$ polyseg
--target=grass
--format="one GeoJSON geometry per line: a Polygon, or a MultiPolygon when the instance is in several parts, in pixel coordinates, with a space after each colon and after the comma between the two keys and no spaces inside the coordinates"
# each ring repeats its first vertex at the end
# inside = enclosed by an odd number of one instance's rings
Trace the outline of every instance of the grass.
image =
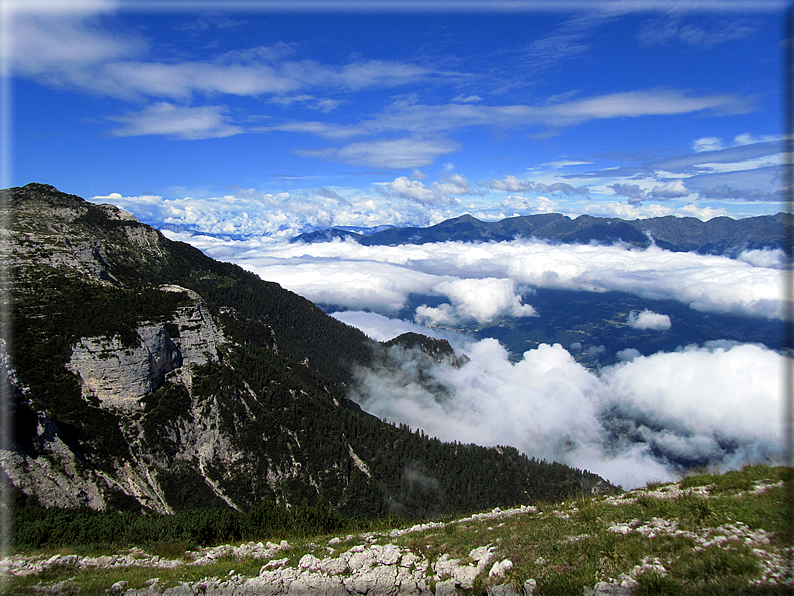
{"type": "MultiPolygon", "coordinates": [[[[634,581],[636,595],[757,595],[782,593],[774,574],[784,572],[785,489],[782,483],[784,469],[766,466],[753,466],[722,474],[698,473],[672,485],[654,481],[650,486],[615,497],[583,497],[559,503],[538,503],[534,511],[483,519],[445,520],[442,526],[389,538],[388,532],[399,525],[396,520],[380,524],[374,535],[358,534],[351,540],[342,539],[328,552],[329,535],[291,541],[292,550],[276,554],[275,558],[288,557],[288,565],[295,567],[302,556],[312,554],[318,558],[337,556],[355,546],[372,541],[382,544],[393,543],[433,562],[445,554],[465,565],[472,562],[468,555],[474,548],[489,545],[494,548],[494,558],[475,581],[471,596],[483,596],[490,584],[510,582],[518,589],[529,577],[537,580],[536,596],[581,595],[585,587],[592,587],[599,581],[634,581]],[[501,579],[489,578],[487,572],[494,561],[511,560],[514,567],[501,579]]],[[[133,567],[111,569],[56,567],[28,577],[10,577],[10,594],[34,594],[33,586],[50,585],[69,580],[61,593],[102,594],[117,581],[126,581],[128,588],[143,588],[145,582],[158,576],[160,587],[212,578],[227,578],[230,574],[254,578],[266,561],[227,554],[204,566],[181,565],[172,569],[133,567]]],[[[185,560],[185,545],[170,543],[155,546],[151,552],[165,559],[185,560]]],[[[436,583],[431,569],[426,578],[428,587],[436,583]]],[[[53,553],[34,553],[46,560],[53,553]]]]}

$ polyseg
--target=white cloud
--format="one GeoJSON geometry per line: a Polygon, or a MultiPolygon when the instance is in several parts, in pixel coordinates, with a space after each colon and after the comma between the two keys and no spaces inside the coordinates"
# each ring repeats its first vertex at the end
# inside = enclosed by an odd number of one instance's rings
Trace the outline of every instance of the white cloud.
{"type": "Polygon", "coordinates": [[[734,137],[734,142],[736,146],[751,145],[762,143],[766,143],[770,142],[781,141],[783,137],[779,135],[764,135],[757,137],[749,133],[743,133],[734,137]]]}
{"type": "Polygon", "coordinates": [[[466,96],[462,95],[458,95],[451,101],[461,103],[475,103],[483,100],[479,95],[472,95],[466,96]]]}
{"type": "Polygon", "coordinates": [[[754,250],[747,250],[742,253],[736,258],[756,266],[777,269],[784,269],[789,260],[783,249],[756,249],[754,250]]]}
{"type": "Polygon", "coordinates": [[[649,196],[654,199],[663,200],[688,196],[690,192],[686,187],[682,179],[676,179],[659,186],[656,186],[650,191],[649,196]]]}
{"type": "Polygon", "coordinates": [[[480,195],[484,193],[473,190],[470,184],[466,178],[459,174],[453,174],[449,173],[442,176],[442,182],[433,184],[434,189],[439,193],[445,196],[459,195],[480,195]]]}
{"type": "Polygon", "coordinates": [[[454,152],[459,148],[458,144],[452,141],[443,139],[435,140],[414,137],[398,139],[355,142],[340,148],[330,148],[315,150],[294,150],[298,155],[346,163],[353,165],[401,169],[421,167],[431,165],[439,156],[454,152]]]}
{"type": "Polygon", "coordinates": [[[627,361],[631,361],[641,356],[641,352],[634,348],[626,348],[626,349],[618,351],[616,355],[618,360],[623,362],[627,361]]]}
{"type": "Polygon", "coordinates": [[[395,195],[415,201],[419,203],[429,203],[436,202],[439,198],[434,191],[423,183],[417,180],[410,180],[406,177],[402,176],[397,178],[393,181],[384,185],[384,189],[395,195]]]}
{"type": "Polygon", "coordinates": [[[532,190],[535,186],[529,180],[520,180],[512,175],[508,175],[501,180],[497,180],[493,179],[488,181],[488,186],[496,190],[511,192],[523,192],[532,190]]]}
{"type": "Polygon", "coordinates": [[[442,304],[440,308],[433,309],[423,305],[417,309],[417,322],[427,321],[430,325],[451,324],[460,320],[474,320],[481,324],[493,321],[501,317],[516,317],[537,316],[536,310],[530,305],[523,304],[521,297],[517,294],[514,282],[509,279],[483,278],[479,279],[458,279],[450,281],[442,281],[433,287],[433,292],[450,298],[454,306],[454,312],[448,304],[442,304]]]}
{"type": "Polygon", "coordinates": [[[786,154],[779,154],[760,157],[733,163],[717,162],[709,162],[697,164],[694,167],[708,174],[714,173],[739,172],[750,170],[758,170],[764,168],[770,168],[780,166],[786,154]]]}
{"type": "Polygon", "coordinates": [[[97,80],[96,68],[109,61],[122,59],[145,52],[147,46],[142,38],[134,35],[118,35],[99,27],[95,17],[113,11],[117,3],[105,2],[35,2],[35,9],[20,10],[21,2],[9,17],[11,34],[6,48],[8,60],[4,65],[9,66],[15,74],[37,79],[49,85],[83,87],[99,93],[117,94],[115,89],[105,89],[105,85],[97,80]]]}
{"type": "Polygon", "coordinates": [[[681,433],[694,437],[705,435],[730,437],[742,442],[758,441],[781,445],[780,417],[782,413],[783,399],[780,383],[782,379],[784,357],[766,348],[748,344],[740,344],[727,348],[717,347],[713,349],[690,347],[680,351],[636,358],[632,362],[611,368],[603,373],[602,377],[620,403],[653,414],[654,418],[666,426],[674,423],[679,426],[681,433]]]}
{"type": "Polygon", "coordinates": [[[233,136],[243,132],[242,128],[224,122],[226,109],[220,106],[186,107],[173,105],[165,101],[150,106],[139,112],[129,112],[123,116],[108,117],[108,119],[121,123],[122,127],[112,130],[111,134],[121,137],[151,135],[168,135],[190,140],[233,136]]]}
{"type": "Polygon", "coordinates": [[[697,152],[714,151],[723,149],[724,146],[720,138],[714,137],[704,137],[694,141],[692,145],[692,149],[697,152]]]}
{"type": "Polygon", "coordinates": [[[599,202],[585,207],[583,211],[594,216],[611,217],[618,217],[628,220],[671,215],[696,217],[704,221],[717,217],[729,215],[725,208],[701,207],[692,203],[677,208],[656,203],[644,203],[634,204],[609,202],[605,203],[599,202]]]}
{"type": "Polygon", "coordinates": [[[88,15],[107,12],[117,9],[121,3],[117,0],[7,0],[3,9],[9,10],[9,16],[17,17],[25,14],[66,16],[75,15],[88,15]]]}
{"type": "Polygon", "coordinates": [[[430,187],[416,179],[410,179],[404,176],[397,178],[392,182],[379,185],[382,194],[404,198],[423,204],[455,204],[455,196],[481,196],[483,192],[474,190],[466,178],[458,174],[447,173],[442,175],[442,181],[433,183],[430,187]]]}
{"type": "Polygon", "coordinates": [[[710,48],[716,45],[748,37],[757,31],[756,27],[749,24],[744,20],[723,20],[713,25],[707,29],[694,24],[682,24],[679,16],[666,20],[647,21],[640,30],[637,37],[641,44],[647,47],[652,47],[665,44],[669,41],[676,40],[691,46],[706,48],[710,48]]]}
{"type": "Polygon", "coordinates": [[[172,192],[183,198],[141,197],[125,197],[117,193],[90,198],[94,202],[107,202],[131,212],[141,221],[162,229],[163,225],[181,226],[192,233],[258,237],[264,244],[290,239],[302,233],[335,226],[374,227],[384,225],[404,226],[409,225],[432,225],[449,218],[456,201],[451,200],[423,203],[399,196],[395,193],[363,193],[358,189],[339,186],[297,190],[293,193],[264,193],[256,189],[246,189],[230,186],[230,194],[223,196],[208,193],[206,189],[176,189],[172,192]]]}
{"type": "Polygon", "coordinates": [[[440,282],[467,279],[507,279],[518,288],[528,286],[591,291],[621,291],[652,299],[675,299],[701,311],[742,313],[748,315],[776,318],[781,316],[782,296],[779,271],[720,256],[668,252],[654,246],[644,250],[613,246],[581,245],[554,245],[532,240],[477,244],[450,242],[433,244],[367,247],[350,242],[337,242],[305,245],[255,241],[230,243],[221,254],[214,245],[204,245],[197,239],[191,241],[211,255],[233,261],[316,302],[327,302],[355,309],[369,308],[383,314],[391,314],[400,308],[409,294],[453,294],[454,285],[438,287],[440,282]]]}
{"type": "Polygon", "coordinates": [[[429,327],[450,326],[459,324],[461,319],[455,311],[454,307],[446,302],[436,307],[432,307],[425,305],[420,305],[415,312],[415,321],[420,324],[429,327]]]}
{"type": "Polygon", "coordinates": [[[582,160],[562,160],[560,161],[555,161],[543,163],[542,162],[541,166],[546,166],[554,168],[559,168],[578,165],[584,165],[591,164],[594,162],[582,160]]]}
{"type": "MultiPolygon", "coordinates": [[[[146,40],[135,32],[112,32],[101,27],[95,18],[98,14],[114,12],[119,2],[34,2],[35,6],[45,10],[14,10],[13,41],[10,54],[13,69],[20,74],[42,80],[49,84],[72,86],[98,94],[115,97],[149,96],[158,98],[187,99],[196,94],[251,96],[269,95],[278,97],[309,89],[356,91],[372,88],[392,88],[444,75],[415,64],[393,60],[358,60],[342,65],[326,65],[313,60],[287,59],[294,50],[289,44],[279,43],[272,47],[257,47],[227,52],[209,60],[160,61],[154,59],[133,59],[148,53],[150,48],[146,40]],[[67,11],[58,8],[71,5],[67,11]]],[[[337,105],[336,100],[321,97],[314,105],[320,109],[331,109],[337,105]]]]}
{"type": "Polygon", "coordinates": [[[661,353],[646,357],[634,353],[626,362],[602,369],[600,376],[581,367],[560,345],[542,345],[525,353],[519,362],[511,363],[504,348],[495,340],[487,339],[467,345],[463,351],[470,360],[458,369],[448,365],[403,366],[395,370],[359,371],[359,382],[351,395],[370,413],[423,430],[444,440],[486,445],[509,444],[532,456],[566,463],[598,473],[629,488],[652,479],[671,479],[686,465],[709,465],[723,469],[782,455],[779,419],[782,403],[779,381],[784,357],[764,348],[751,345],[709,348],[692,347],[673,353],[661,353]],[[446,388],[445,395],[431,394],[425,389],[417,372],[446,388]]]}
{"type": "Polygon", "coordinates": [[[381,113],[359,124],[360,130],[372,133],[408,131],[418,134],[441,133],[466,127],[486,125],[507,129],[530,126],[559,127],[575,126],[591,120],[634,117],[687,114],[705,111],[717,111],[721,113],[745,113],[753,110],[750,101],[734,95],[717,95],[694,97],[682,91],[673,89],[651,89],[609,94],[540,105],[517,104],[511,105],[478,105],[454,103],[434,105],[420,104],[413,101],[397,100],[381,113]]]}
{"type": "Polygon", "coordinates": [[[405,333],[415,333],[439,339],[447,339],[451,344],[462,347],[468,341],[466,336],[458,333],[445,330],[435,329],[406,321],[390,318],[376,313],[360,311],[338,311],[330,314],[335,318],[362,331],[369,337],[377,341],[385,342],[405,333]]]}
{"type": "Polygon", "coordinates": [[[628,317],[627,324],[631,327],[636,329],[645,330],[649,329],[654,330],[666,330],[671,328],[671,321],[669,315],[660,314],[646,309],[641,312],[635,311],[631,311],[628,317]]]}

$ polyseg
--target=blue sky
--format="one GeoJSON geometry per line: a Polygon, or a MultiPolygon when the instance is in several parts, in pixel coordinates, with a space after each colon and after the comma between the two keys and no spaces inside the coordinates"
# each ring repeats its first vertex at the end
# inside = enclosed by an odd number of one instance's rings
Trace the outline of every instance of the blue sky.
{"type": "MultiPolygon", "coordinates": [[[[737,344],[719,334],[706,344],[645,356],[628,344],[619,363],[594,372],[577,363],[571,354],[605,348],[583,340],[566,346],[542,344],[515,359],[492,337],[477,341],[453,332],[460,324],[490,324],[547,315],[532,306],[535,288],[628,292],[645,299],[676,299],[705,314],[716,312],[773,319],[782,317],[781,251],[747,251],[733,258],[618,246],[551,245],[534,241],[364,247],[351,242],[287,243],[296,234],[328,226],[429,225],[467,212],[484,219],[550,212],[633,218],[662,215],[743,217],[781,212],[782,114],[781,39],[785,3],[776,0],[675,2],[652,1],[458,2],[282,2],[3,0],[0,36],[4,85],[2,182],[5,187],[40,181],[98,203],[112,203],[218,259],[234,262],[313,301],[339,308],[335,316],[382,340],[412,329],[449,338],[470,361],[459,369],[439,365],[431,373],[451,396],[442,409],[435,396],[405,390],[413,380],[363,370],[356,396],[369,412],[452,441],[515,445],[525,453],[587,468],[623,485],[673,478],[676,472],[659,453],[689,454],[727,470],[780,452],[779,423],[782,356],[762,346],[737,344]],[[602,425],[605,411],[638,411],[637,441],[616,445],[602,425]],[[407,320],[396,320],[412,296],[432,297],[407,320]]],[[[680,322],[647,309],[608,324],[635,326],[640,318],[653,322],[647,333],[665,333],[680,322]]]]}
{"type": "Polygon", "coordinates": [[[13,16],[4,64],[11,74],[11,160],[5,176],[8,187],[38,181],[96,201],[114,202],[154,225],[169,223],[213,233],[284,235],[330,225],[429,224],[468,212],[484,219],[552,211],[633,218],[667,214],[741,217],[782,211],[777,170],[781,157],[781,101],[780,42],[784,2],[618,3],[606,2],[514,3],[509,11],[499,2],[408,4],[313,2],[302,11],[282,12],[285,5],[271,2],[229,3],[65,1],[3,3],[13,16]]]}

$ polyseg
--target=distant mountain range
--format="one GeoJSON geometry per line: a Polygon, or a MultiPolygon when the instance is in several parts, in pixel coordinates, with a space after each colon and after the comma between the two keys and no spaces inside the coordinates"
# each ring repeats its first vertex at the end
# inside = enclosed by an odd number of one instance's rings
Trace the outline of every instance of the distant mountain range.
{"type": "Polygon", "coordinates": [[[603,244],[623,243],[637,247],[647,247],[653,244],[670,251],[720,255],[734,257],[746,250],[761,249],[781,249],[788,251],[786,229],[794,220],[790,214],[779,213],[772,216],[761,216],[742,219],[719,217],[704,221],[691,217],[670,216],[633,220],[624,220],[617,218],[602,218],[583,215],[573,219],[561,214],[545,214],[513,217],[494,222],[484,222],[468,214],[428,227],[396,227],[366,235],[339,228],[317,231],[296,236],[292,241],[310,243],[331,241],[336,238],[353,240],[366,246],[434,243],[451,241],[470,242],[508,241],[518,238],[533,238],[555,242],[587,244],[593,242],[603,244]]]}
{"type": "Polygon", "coordinates": [[[171,513],[198,507],[249,510],[268,500],[280,506],[330,506],[344,516],[371,518],[393,513],[413,518],[484,509],[611,486],[594,474],[528,457],[514,449],[444,443],[401,425],[392,425],[367,414],[345,396],[354,381],[353,366],[397,366],[392,349],[421,360],[460,363],[448,343],[412,334],[383,345],[331,317],[310,302],[235,265],[215,261],[189,245],[168,240],[160,232],[110,205],[95,205],[42,183],[6,190],[5,236],[11,285],[2,295],[10,315],[2,334],[12,345],[0,342],[0,381],[12,399],[16,432],[10,450],[0,451],[0,469],[12,484],[17,501],[45,506],[171,513]]]}

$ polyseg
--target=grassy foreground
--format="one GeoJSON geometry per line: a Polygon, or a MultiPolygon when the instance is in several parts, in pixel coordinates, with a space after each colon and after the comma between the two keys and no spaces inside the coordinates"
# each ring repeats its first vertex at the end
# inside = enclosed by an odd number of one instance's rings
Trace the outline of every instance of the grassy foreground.
{"type": "MultiPolygon", "coordinates": [[[[785,467],[750,466],[723,474],[702,474],[685,477],[678,483],[652,485],[611,497],[580,497],[557,503],[537,503],[529,507],[425,524],[408,531],[394,531],[386,524],[375,531],[339,536],[288,537],[289,547],[278,551],[272,558],[288,558],[286,565],[296,566],[303,556],[310,553],[319,558],[336,556],[359,544],[395,544],[435,563],[443,555],[469,564],[472,549],[485,546],[494,548],[495,561],[509,559],[513,564],[501,578],[489,577],[487,569],[477,577],[472,590],[458,590],[462,594],[485,595],[488,585],[511,583],[518,589],[530,577],[538,582],[535,595],[580,595],[601,580],[630,587],[633,594],[704,595],[767,594],[789,593],[786,579],[790,554],[786,476],[785,467]]],[[[3,593],[10,594],[35,594],[57,586],[61,594],[105,594],[116,582],[126,582],[125,589],[142,589],[155,577],[160,589],[209,578],[256,577],[267,560],[244,554],[244,550],[216,548],[196,552],[186,551],[184,545],[171,543],[154,546],[149,554],[137,549],[111,553],[82,552],[72,549],[19,553],[4,561],[3,593]],[[108,568],[80,563],[82,557],[121,555],[138,560],[138,564],[108,568]],[[49,560],[56,554],[62,555],[59,564],[36,569],[36,563],[49,560]],[[191,564],[202,555],[205,564],[191,564]]],[[[428,567],[427,584],[432,589],[439,577],[428,567]]]]}

